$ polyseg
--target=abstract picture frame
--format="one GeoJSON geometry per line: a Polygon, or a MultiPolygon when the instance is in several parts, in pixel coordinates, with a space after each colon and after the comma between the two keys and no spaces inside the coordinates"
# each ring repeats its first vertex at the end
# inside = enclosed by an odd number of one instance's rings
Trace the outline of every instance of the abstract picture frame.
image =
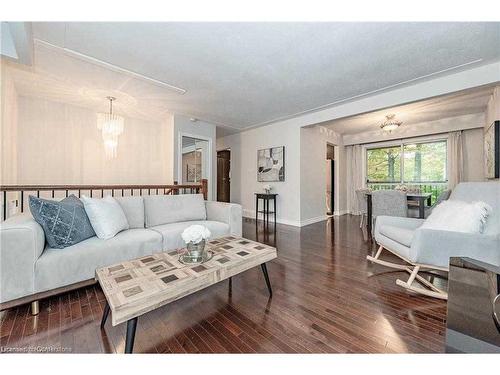
{"type": "Polygon", "coordinates": [[[285,146],[280,146],[257,150],[257,178],[258,182],[281,182],[285,181],[285,146]]]}

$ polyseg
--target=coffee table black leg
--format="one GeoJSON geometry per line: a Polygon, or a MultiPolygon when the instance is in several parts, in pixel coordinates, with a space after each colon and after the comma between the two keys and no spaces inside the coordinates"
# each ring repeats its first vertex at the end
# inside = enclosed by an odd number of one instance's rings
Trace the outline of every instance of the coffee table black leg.
{"type": "Polygon", "coordinates": [[[134,344],[135,334],[137,324],[137,320],[138,318],[137,317],[127,321],[126,343],[125,348],[125,353],[128,354],[132,353],[134,344]]]}
{"type": "Polygon", "coordinates": [[[105,306],[102,318],[100,327],[103,329],[105,325],[106,321],[110,311],[110,307],[107,301],[105,306]]]}
{"type": "Polygon", "coordinates": [[[269,293],[270,297],[272,297],[272,290],[270,281],[266,265],[264,262],[262,265],[261,263],[262,272],[263,272],[266,283],[269,293]]]}

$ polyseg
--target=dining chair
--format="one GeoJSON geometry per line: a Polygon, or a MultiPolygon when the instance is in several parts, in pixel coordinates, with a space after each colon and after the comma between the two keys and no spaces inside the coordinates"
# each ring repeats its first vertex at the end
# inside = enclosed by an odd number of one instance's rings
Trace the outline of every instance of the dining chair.
{"type": "Polygon", "coordinates": [[[372,232],[375,225],[377,216],[384,216],[407,217],[408,211],[406,192],[394,190],[378,190],[372,192],[372,232]]]}
{"type": "Polygon", "coordinates": [[[371,189],[367,188],[356,189],[356,196],[358,203],[358,207],[361,215],[360,224],[360,228],[362,228],[364,220],[364,217],[367,216],[368,209],[367,208],[367,199],[366,194],[367,192],[371,192],[371,189]]]}

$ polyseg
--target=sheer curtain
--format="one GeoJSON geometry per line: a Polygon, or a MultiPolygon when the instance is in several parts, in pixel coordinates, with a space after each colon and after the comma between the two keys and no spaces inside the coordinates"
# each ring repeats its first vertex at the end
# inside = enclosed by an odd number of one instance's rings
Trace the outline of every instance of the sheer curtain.
{"type": "Polygon", "coordinates": [[[464,169],[463,152],[463,138],[462,131],[457,131],[455,132],[450,132],[448,139],[448,189],[453,189],[457,184],[463,180],[464,169]]]}
{"type": "Polygon", "coordinates": [[[356,194],[356,190],[361,188],[364,186],[363,181],[363,150],[361,145],[356,145],[352,146],[346,146],[347,156],[347,183],[348,207],[348,211],[352,214],[358,215],[360,212],[360,210],[356,194]]]}

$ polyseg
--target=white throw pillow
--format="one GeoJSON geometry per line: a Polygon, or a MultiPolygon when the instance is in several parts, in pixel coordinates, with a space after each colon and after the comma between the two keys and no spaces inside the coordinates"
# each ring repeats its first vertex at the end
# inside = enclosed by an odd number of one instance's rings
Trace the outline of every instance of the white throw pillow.
{"type": "Polygon", "coordinates": [[[458,200],[447,200],[442,202],[433,209],[431,214],[421,227],[422,228],[478,234],[483,232],[489,214],[492,209],[487,203],[480,201],[471,203],[458,200]]]}
{"type": "Polygon", "coordinates": [[[81,199],[84,205],[85,210],[89,218],[91,224],[98,238],[106,240],[112,238],[120,231],[128,229],[129,225],[127,219],[121,206],[114,198],[110,196],[100,199],[91,198],[84,196],[81,199]]]}

